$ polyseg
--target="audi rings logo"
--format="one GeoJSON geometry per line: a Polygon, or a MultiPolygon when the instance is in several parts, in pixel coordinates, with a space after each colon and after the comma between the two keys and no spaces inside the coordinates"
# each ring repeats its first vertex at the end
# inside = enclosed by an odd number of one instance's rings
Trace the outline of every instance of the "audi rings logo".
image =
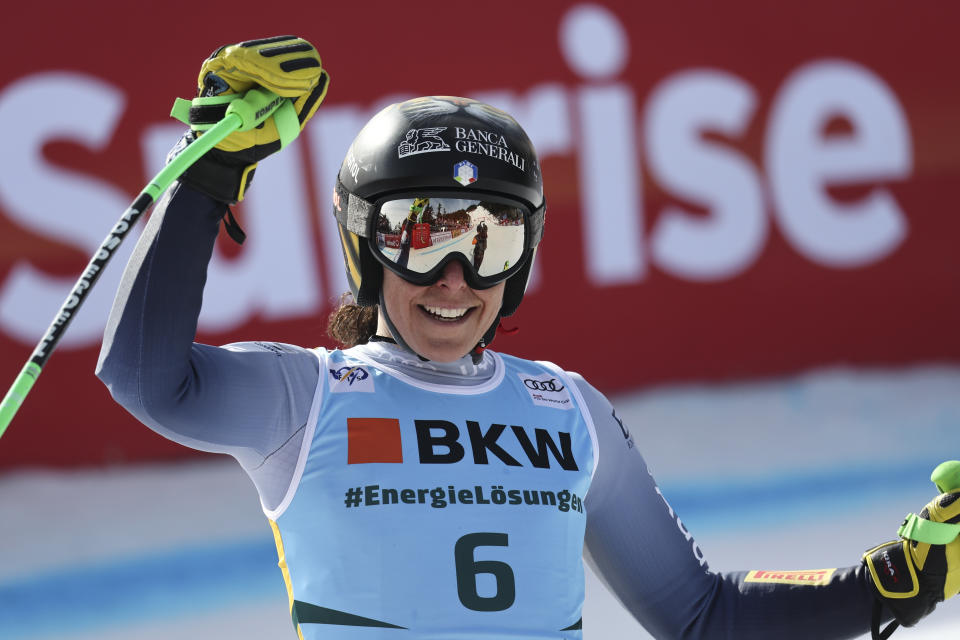
{"type": "Polygon", "coordinates": [[[552,376],[548,373],[540,374],[525,372],[517,372],[518,378],[523,384],[533,404],[540,406],[566,410],[573,408],[569,390],[567,390],[561,378],[552,376]]]}
{"type": "Polygon", "coordinates": [[[523,380],[524,385],[528,388],[535,391],[552,392],[559,392],[564,390],[564,386],[558,383],[555,378],[547,380],[539,380],[527,378],[523,380]]]}

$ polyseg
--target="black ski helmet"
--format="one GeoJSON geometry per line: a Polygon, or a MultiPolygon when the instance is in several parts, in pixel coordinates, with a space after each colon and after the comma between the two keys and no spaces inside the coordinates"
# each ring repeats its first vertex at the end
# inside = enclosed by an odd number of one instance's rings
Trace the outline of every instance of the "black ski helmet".
{"type": "MultiPolygon", "coordinates": [[[[515,312],[523,297],[538,244],[542,235],[545,207],[540,166],[534,147],[523,129],[509,114],[481,102],[460,97],[432,96],[418,98],[388,106],[373,117],[358,134],[348,151],[340,170],[333,199],[349,286],[357,304],[370,307],[379,303],[383,268],[371,253],[366,240],[375,232],[375,202],[399,193],[419,192],[426,196],[433,192],[462,190],[465,198],[492,196],[516,202],[529,212],[525,221],[530,239],[524,257],[524,266],[506,280],[500,316],[509,316],[515,312]],[[467,159],[476,169],[476,180],[467,186],[456,180],[455,164],[467,159]]],[[[484,338],[488,344],[499,321],[499,316],[484,338]]]]}

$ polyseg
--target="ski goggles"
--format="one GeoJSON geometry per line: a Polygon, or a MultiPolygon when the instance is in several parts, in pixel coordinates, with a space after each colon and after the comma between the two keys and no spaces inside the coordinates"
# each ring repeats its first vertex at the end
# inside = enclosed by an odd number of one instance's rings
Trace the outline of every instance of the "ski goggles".
{"type": "Polygon", "coordinates": [[[497,197],[464,198],[462,193],[421,193],[399,194],[370,203],[350,194],[345,213],[338,208],[337,217],[348,229],[366,238],[370,251],[381,264],[412,284],[425,286],[436,282],[449,262],[456,260],[461,263],[466,281],[472,289],[487,289],[517,273],[526,262],[542,236],[544,208],[531,213],[529,208],[517,202],[497,197]],[[362,233],[357,233],[360,220],[369,225],[362,233]]]}

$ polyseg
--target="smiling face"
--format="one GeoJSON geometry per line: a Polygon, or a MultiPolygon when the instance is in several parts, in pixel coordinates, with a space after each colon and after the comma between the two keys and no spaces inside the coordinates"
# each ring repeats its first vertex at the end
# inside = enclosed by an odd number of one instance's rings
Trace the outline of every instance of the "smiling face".
{"type": "MultiPolygon", "coordinates": [[[[433,361],[448,362],[460,359],[476,346],[485,332],[489,329],[501,306],[505,281],[485,290],[471,289],[464,280],[462,264],[455,260],[447,264],[437,282],[428,286],[419,286],[408,283],[388,269],[383,270],[383,296],[391,321],[408,346],[421,356],[433,361]]],[[[391,335],[381,313],[377,333],[384,336],[391,335]]]]}

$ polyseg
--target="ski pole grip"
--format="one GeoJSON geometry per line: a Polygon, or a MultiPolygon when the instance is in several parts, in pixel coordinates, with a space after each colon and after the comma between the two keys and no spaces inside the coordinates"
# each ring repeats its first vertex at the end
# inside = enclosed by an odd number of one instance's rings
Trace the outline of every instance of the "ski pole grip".
{"type": "Polygon", "coordinates": [[[936,486],[941,493],[951,493],[960,491],[960,461],[954,460],[941,463],[933,472],[931,476],[931,480],[936,486]]]}
{"type": "Polygon", "coordinates": [[[255,88],[247,91],[242,98],[229,103],[226,112],[227,116],[234,114],[240,118],[241,123],[237,130],[244,131],[252,129],[268,117],[285,99],[267,90],[255,88]]]}
{"type": "Polygon", "coordinates": [[[281,143],[281,148],[285,146],[299,135],[300,125],[296,110],[291,100],[280,96],[263,88],[255,88],[247,91],[241,99],[230,102],[226,110],[226,119],[233,115],[239,117],[241,123],[237,130],[246,131],[254,128],[273,115],[281,143]]]}

